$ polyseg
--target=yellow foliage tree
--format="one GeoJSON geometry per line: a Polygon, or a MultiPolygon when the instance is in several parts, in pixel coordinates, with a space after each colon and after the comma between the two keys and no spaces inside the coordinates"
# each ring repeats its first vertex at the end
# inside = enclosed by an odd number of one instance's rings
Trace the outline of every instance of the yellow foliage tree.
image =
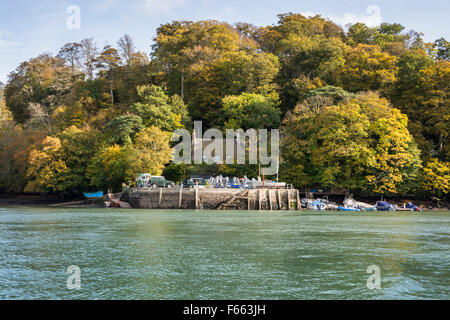
{"type": "Polygon", "coordinates": [[[127,184],[133,181],[138,173],[150,173],[156,175],[160,175],[165,164],[169,162],[171,154],[171,149],[169,145],[169,138],[168,133],[161,131],[157,126],[144,129],[137,133],[134,139],[134,145],[130,140],[122,146],[115,144],[103,149],[93,157],[87,169],[87,176],[92,186],[103,189],[111,189],[119,191],[123,183],[127,184]]]}
{"type": "Polygon", "coordinates": [[[141,173],[145,172],[157,175],[161,174],[164,165],[170,161],[171,155],[171,149],[169,145],[169,134],[154,126],[152,127],[146,128],[137,134],[135,139],[134,148],[137,152],[139,162],[135,173],[141,173]]]}
{"type": "Polygon", "coordinates": [[[370,45],[360,44],[355,47],[348,47],[346,55],[346,61],[344,65],[336,71],[337,82],[345,89],[354,92],[373,90],[387,91],[395,82],[398,71],[397,62],[397,58],[381,50],[381,48],[375,45],[370,45]]]}
{"type": "Polygon", "coordinates": [[[422,184],[422,188],[427,191],[431,192],[437,195],[447,194],[450,190],[450,162],[442,162],[437,159],[433,159],[423,168],[424,174],[424,179],[422,184]]]}
{"type": "Polygon", "coordinates": [[[65,190],[65,182],[64,175],[70,171],[61,157],[62,148],[60,138],[47,136],[42,143],[42,147],[31,151],[29,158],[29,166],[27,171],[27,175],[29,181],[25,188],[25,192],[44,192],[51,191],[56,192],[65,190]]]}
{"type": "Polygon", "coordinates": [[[282,146],[283,162],[281,167],[282,175],[299,186],[318,185],[322,186],[339,187],[371,191],[378,193],[396,193],[403,189],[412,188],[421,165],[420,158],[420,153],[407,129],[407,117],[400,113],[399,109],[392,108],[387,100],[379,97],[376,93],[358,94],[354,99],[346,99],[335,105],[332,99],[323,101],[324,105],[319,108],[308,100],[295,108],[293,112],[288,114],[284,121],[282,146]]]}

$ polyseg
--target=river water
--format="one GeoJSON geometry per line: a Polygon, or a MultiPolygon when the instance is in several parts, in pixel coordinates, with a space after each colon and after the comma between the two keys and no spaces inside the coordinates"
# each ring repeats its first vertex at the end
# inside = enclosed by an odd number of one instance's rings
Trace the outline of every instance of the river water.
{"type": "Polygon", "coordinates": [[[0,208],[0,299],[450,299],[450,212],[401,213],[359,213],[291,211],[285,212],[162,210],[145,210],[15,207],[0,208]],[[77,265],[81,272],[80,289],[69,290],[67,286],[67,267],[77,265]],[[376,273],[367,273],[367,268],[374,265],[380,269],[380,289],[368,289],[367,282],[374,284],[376,273]]]}

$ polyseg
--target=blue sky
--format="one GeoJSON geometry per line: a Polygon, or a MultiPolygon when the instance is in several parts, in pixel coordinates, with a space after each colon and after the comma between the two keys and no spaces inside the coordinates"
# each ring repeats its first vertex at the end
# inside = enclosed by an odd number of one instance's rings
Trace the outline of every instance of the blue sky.
{"type": "Polygon", "coordinates": [[[157,27],[161,24],[180,19],[188,20],[217,19],[233,23],[243,21],[259,25],[271,25],[277,22],[277,13],[296,12],[307,14],[319,13],[340,24],[359,21],[374,25],[381,22],[398,22],[410,29],[424,32],[426,41],[432,41],[443,36],[450,40],[450,2],[446,0],[411,0],[407,1],[387,0],[339,0],[233,0],[229,1],[219,0],[62,0],[0,0],[0,81],[5,82],[8,74],[22,62],[45,52],[56,54],[64,44],[90,37],[94,37],[99,47],[109,44],[115,44],[118,38],[126,33],[133,37],[137,48],[148,53],[157,27]],[[81,20],[80,29],[69,29],[66,24],[70,15],[66,9],[73,4],[79,7],[81,20]]]}

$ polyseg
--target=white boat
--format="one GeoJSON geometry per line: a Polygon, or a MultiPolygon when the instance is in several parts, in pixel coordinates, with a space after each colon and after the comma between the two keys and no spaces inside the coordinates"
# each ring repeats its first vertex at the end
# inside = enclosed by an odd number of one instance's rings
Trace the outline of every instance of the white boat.
{"type": "Polygon", "coordinates": [[[358,208],[362,210],[360,211],[376,211],[376,207],[372,205],[362,202],[354,200],[352,196],[350,196],[343,201],[344,207],[351,208],[358,208]]]}

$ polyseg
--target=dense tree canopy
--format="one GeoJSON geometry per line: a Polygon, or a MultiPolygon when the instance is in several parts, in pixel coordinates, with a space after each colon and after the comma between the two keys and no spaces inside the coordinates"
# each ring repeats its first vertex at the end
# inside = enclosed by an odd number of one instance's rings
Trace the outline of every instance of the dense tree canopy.
{"type": "Polygon", "coordinates": [[[141,52],[127,34],[100,49],[92,38],[66,44],[54,55],[45,53],[22,63],[11,72],[5,85],[0,84],[0,192],[47,192],[63,194],[78,194],[85,190],[108,189],[120,190],[123,183],[131,183],[137,173],[167,174],[172,180],[180,181],[190,173],[198,171],[218,174],[257,175],[257,165],[220,165],[214,166],[177,165],[170,162],[170,133],[177,128],[192,129],[193,120],[202,120],[204,128],[280,128],[283,133],[281,172],[283,178],[297,187],[314,185],[350,188],[357,192],[384,194],[414,192],[440,196],[448,194],[450,112],[449,99],[450,69],[450,44],[444,37],[426,44],[420,32],[408,30],[398,23],[383,23],[374,28],[358,22],[344,28],[320,16],[308,17],[295,13],[279,14],[277,23],[270,26],[257,26],[244,22],[233,24],[214,20],[176,21],[160,25],[153,40],[151,52],[141,52]]]}
{"type": "Polygon", "coordinates": [[[417,175],[421,164],[419,156],[420,153],[407,129],[407,117],[398,110],[391,107],[386,99],[379,98],[375,93],[361,94],[354,98],[345,100],[337,104],[330,100],[330,105],[325,105],[319,109],[313,108],[308,100],[296,107],[285,119],[283,128],[284,132],[283,157],[285,159],[282,171],[286,177],[295,177],[297,185],[309,185],[336,186],[352,189],[367,189],[379,193],[396,193],[401,185],[407,183],[417,175]]]}
{"type": "Polygon", "coordinates": [[[245,130],[253,128],[278,128],[280,124],[280,115],[281,113],[278,107],[279,101],[276,93],[266,96],[260,94],[250,93],[242,93],[241,95],[227,96],[222,100],[224,117],[228,120],[224,124],[226,128],[235,129],[241,128],[245,130]]]}
{"type": "Polygon", "coordinates": [[[398,71],[397,62],[396,57],[392,56],[388,53],[384,52],[377,46],[360,44],[353,48],[349,48],[346,53],[346,60],[344,65],[336,72],[337,83],[347,90],[353,92],[372,90],[379,90],[385,93],[395,83],[398,71]]]}

